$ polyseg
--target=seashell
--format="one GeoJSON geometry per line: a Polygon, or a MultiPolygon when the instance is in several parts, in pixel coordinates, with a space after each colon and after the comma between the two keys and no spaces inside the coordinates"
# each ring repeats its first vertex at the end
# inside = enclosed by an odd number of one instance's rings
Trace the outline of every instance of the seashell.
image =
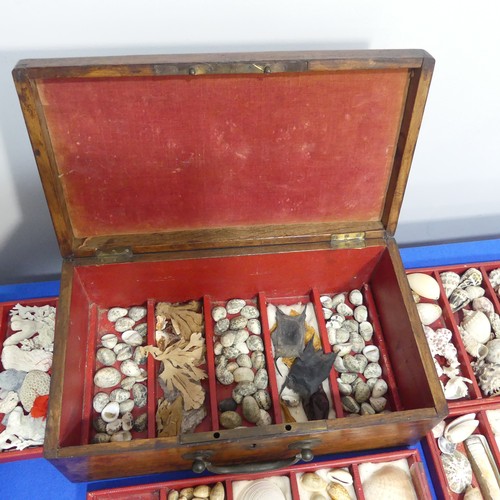
{"type": "Polygon", "coordinates": [[[459,417],[450,422],[445,428],[443,435],[450,443],[457,444],[462,442],[470,436],[479,425],[479,421],[475,419],[476,413],[469,413],[459,417]]]}
{"type": "Polygon", "coordinates": [[[388,387],[387,383],[382,379],[377,379],[371,390],[372,392],[372,397],[377,398],[383,396],[387,393],[388,387]]]}
{"type": "Polygon", "coordinates": [[[218,320],[215,325],[214,328],[214,332],[216,335],[220,335],[229,329],[230,325],[230,320],[226,318],[221,318],[223,319],[218,320]]]}
{"type": "Polygon", "coordinates": [[[100,413],[110,401],[109,395],[103,392],[99,392],[94,396],[93,401],[93,407],[96,412],[100,413]]]}
{"type": "Polygon", "coordinates": [[[437,424],[432,430],[433,437],[437,439],[443,435],[445,427],[446,427],[446,422],[443,420],[437,424]]]}
{"type": "Polygon", "coordinates": [[[255,423],[259,420],[260,416],[260,409],[255,399],[251,396],[244,396],[242,403],[242,412],[244,417],[248,422],[255,423]]]}
{"type": "MultiPolygon", "coordinates": [[[[241,382],[245,381],[252,382],[254,379],[254,373],[252,369],[251,368],[243,367],[237,367],[233,372],[234,381],[237,382],[241,382]]],[[[238,366],[237,363],[236,366],[238,366]]]]}
{"type": "Polygon", "coordinates": [[[351,332],[349,337],[349,341],[352,345],[352,350],[356,353],[361,353],[364,348],[366,344],[364,340],[361,336],[361,335],[355,332],[351,332]]]}
{"type": "Polygon", "coordinates": [[[484,500],[484,498],[482,494],[480,489],[478,487],[474,487],[470,484],[467,488],[463,498],[463,500],[484,500]]]}
{"type": "Polygon", "coordinates": [[[109,400],[113,402],[117,402],[120,403],[130,398],[130,392],[126,390],[119,388],[118,389],[114,389],[109,395],[109,400]]]}
{"type": "Polygon", "coordinates": [[[241,310],[246,304],[245,300],[241,299],[233,299],[228,301],[226,305],[226,309],[228,314],[236,314],[240,312],[241,310]]]}
{"type": "Polygon", "coordinates": [[[111,350],[103,347],[97,350],[96,357],[97,361],[106,366],[111,366],[115,363],[116,359],[116,357],[115,353],[111,350]]]}
{"type": "Polygon", "coordinates": [[[362,323],[366,321],[368,317],[368,312],[367,307],[363,305],[360,305],[355,308],[353,313],[354,317],[354,319],[360,323],[362,323]]]}
{"type": "Polygon", "coordinates": [[[464,377],[456,376],[449,379],[444,388],[444,392],[446,400],[451,400],[460,399],[468,395],[468,390],[467,386],[465,382],[472,383],[472,381],[464,377]]]}
{"type": "Polygon", "coordinates": [[[470,286],[479,286],[482,282],[482,274],[478,269],[474,268],[470,268],[461,275],[460,280],[458,287],[464,289],[470,286]]]}
{"type": "Polygon", "coordinates": [[[265,356],[263,352],[261,351],[253,351],[251,355],[252,366],[254,370],[257,370],[261,368],[265,367],[265,356]]]}
{"type": "Polygon", "coordinates": [[[131,359],[133,355],[133,351],[132,346],[129,345],[125,343],[120,343],[115,346],[114,351],[116,354],[116,360],[119,361],[124,361],[128,359],[131,359]]]}
{"type": "Polygon", "coordinates": [[[118,341],[117,335],[113,334],[106,334],[101,337],[101,342],[102,346],[107,348],[112,349],[114,348],[118,341]]]}
{"type": "Polygon", "coordinates": [[[221,426],[226,429],[231,429],[241,426],[242,420],[240,415],[234,411],[227,411],[220,414],[219,418],[221,426]]]}
{"type": "Polygon", "coordinates": [[[249,334],[248,330],[244,329],[242,329],[235,332],[234,344],[238,344],[243,343],[248,339],[250,334],[249,334]]]}
{"type": "MultiPolygon", "coordinates": [[[[180,497],[186,497],[186,500],[192,500],[194,496],[194,488],[192,487],[185,487],[187,488],[182,488],[179,493],[180,497]]],[[[178,499],[181,500],[181,498],[178,499]]]]}
{"type": "Polygon", "coordinates": [[[132,440],[132,436],[130,432],[128,431],[124,431],[124,430],[116,433],[112,435],[110,440],[113,442],[119,442],[128,441],[132,440]]]}
{"type": "Polygon", "coordinates": [[[210,500],[224,500],[225,498],[225,491],[222,482],[217,482],[213,487],[210,492],[210,497],[209,495],[210,500]]]}
{"type": "Polygon", "coordinates": [[[349,334],[354,333],[358,333],[359,331],[359,325],[357,321],[353,319],[349,319],[344,321],[342,325],[349,333],[349,334]]]}
{"type": "Polygon", "coordinates": [[[485,291],[482,287],[478,286],[469,286],[464,290],[471,301],[478,298],[483,297],[485,293],[485,291]]]}
{"type": "Polygon", "coordinates": [[[320,301],[322,305],[323,308],[327,308],[330,309],[333,307],[333,303],[332,298],[326,295],[322,296],[320,296],[320,301]]]}
{"type": "Polygon", "coordinates": [[[472,300],[472,308],[477,311],[481,311],[491,320],[494,313],[494,306],[490,299],[486,297],[479,297],[472,300]]]}
{"type": "Polygon", "coordinates": [[[233,345],[235,340],[236,332],[229,330],[225,332],[220,336],[220,342],[223,347],[229,347],[233,345]]]}
{"type": "Polygon", "coordinates": [[[481,490],[487,498],[496,499],[500,498],[500,485],[498,480],[499,472],[489,446],[484,436],[480,435],[475,435],[468,438],[465,442],[466,450],[473,467],[475,476],[481,490]]]}
{"type": "Polygon", "coordinates": [[[221,343],[217,341],[214,345],[214,355],[217,356],[218,356],[222,354],[223,347],[221,343]]]}
{"type": "Polygon", "coordinates": [[[380,499],[389,500],[416,500],[417,498],[411,479],[410,475],[401,468],[390,464],[386,464],[371,474],[368,478],[363,481],[362,486],[364,496],[366,500],[376,500],[380,499]]]}
{"type": "Polygon", "coordinates": [[[373,331],[373,326],[370,322],[366,321],[364,321],[360,323],[359,328],[359,332],[364,341],[367,342],[371,340],[372,339],[374,330],[373,331]]]}
{"type": "Polygon", "coordinates": [[[233,397],[234,399],[234,394],[239,395],[243,397],[250,395],[253,395],[257,390],[257,388],[253,382],[240,382],[233,390],[233,397]]]}
{"type": "Polygon", "coordinates": [[[346,371],[348,371],[344,363],[343,357],[339,356],[337,356],[334,361],[333,366],[338,373],[348,372],[346,371]]]}
{"type": "Polygon", "coordinates": [[[238,347],[236,346],[230,346],[228,347],[224,347],[222,353],[223,351],[223,356],[227,359],[234,359],[238,357],[241,353],[238,347]]]}
{"type": "Polygon", "coordinates": [[[223,364],[219,364],[216,369],[216,377],[219,382],[223,385],[231,385],[234,381],[234,377],[233,373],[229,370],[227,369],[227,365],[223,364]]]}
{"type": "Polygon", "coordinates": [[[101,417],[104,421],[108,423],[113,421],[117,419],[119,415],[119,404],[116,402],[109,402],[104,408],[101,413],[101,417]]]}
{"type": "Polygon", "coordinates": [[[423,325],[429,325],[435,322],[442,314],[442,310],[440,306],[436,304],[426,303],[418,303],[416,305],[420,320],[423,325]]]}
{"type": "Polygon", "coordinates": [[[147,427],[147,413],[143,413],[136,418],[134,422],[133,429],[134,431],[139,432],[143,432],[147,427]]]}
{"type": "Polygon", "coordinates": [[[249,319],[247,323],[246,327],[250,333],[252,333],[256,335],[260,335],[261,333],[261,324],[259,320],[257,319],[249,319]]]}
{"type": "Polygon", "coordinates": [[[261,368],[255,373],[254,382],[254,383],[257,388],[257,389],[262,390],[267,388],[269,379],[268,380],[268,375],[267,371],[263,368],[261,368]]]}
{"type": "Polygon", "coordinates": [[[134,401],[130,399],[125,400],[119,403],[119,413],[122,415],[132,411],[135,405],[134,401]]]}
{"type": "Polygon", "coordinates": [[[498,338],[500,335],[500,315],[497,313],[493,313],[491,317],[490,318],[492,329],[495,333],[495,334],[498,338]]]}
{"type": "Polygon", "coordinates": [[[254,306],[250,305],[246,305],[241,309],[240,314],[242,316],[247,319],[255,319],[259,317],[260,315],[258,308],[254,306]]]}
{"type": "Polygon", "coordinates": [[[300,479],[301,486],[306,490],[315,492],[316,491],[321,491],[325,489],[328,483],[320,476],[313,472],[306,472],[308,473],[303,473],[300,479]]]}
{"type": "Polygon", "coordinates": [[[497,268],[490,271],[489,275],[489,279],[492,287],[495,288],[499,286],[500,284],[500,268],[497,268]]]}
{"type": "Polygon", "coordinates": [[[129,311],[125,308],[118,307],[114,307],[109,309],[107,315],[108,321],[115,323],[118,319],[123,317],[127,315],[129,311]]]}
{"type": "Polygon", "coordinates": [[[260,408],[264,410],[268,410],[272,407],[271,398],[269,394],[266,390],[259,389],[253,396],[260,408]]]}
{"type": "Polygon", "coordinates": [[[138,365],[147,363],[147,352],[142,350],[141,349],[139,345],[134,351],[133,354],[133,359],[138,365]]]}
{"type": "Polygon", "coordinates": [[[137,377],[141,375],[140,367],[138,366],[136,362],[130,359],[127,359],[121,363],[120,368],[121,373],[122,373],[126,376],[130,376],[137,377]]]}
{"type": "Polygon", "coordinates": [[[407,275],[408,281],[411,289],[420,296],[429,299],[434,300],[438,300],[440,296],[440,288],[438,282],[431,276],[427,274],[423,273],[414,273],[407,275]]]}
{"type": "Polygon", "coordinates": [[[106,424],[106,432],[108,435],[112,435],[122,430],[122,419],[118,418],[106,424]]]}
{"type": "Polygon", "coordinates": [[[116,385],[120,382],[121,377],[120,372],[116,369],[112,367],[107,367],[101,369],[97,371],[94,377],[94,383],[97,387],[104,388],[108,388],[112,387],[116,385]]]}
{"type": "Polygon", "coordinates": [[[351,474],[347,470],[343,469],[332,469],[326,473],[326,476],[329,481],[335,481],[345,485],[349,485],[353,484],[353,478],[351,474]]]}
{"type": "Polygon", "coordinates": [[[447,440],[444,436],[440,436],[438,439],[437,444],[438,442],[438,447],[442,453],[447,454],[452,454],[456,451],[457,445],[447,440]]]}
{"type": "Polygon", "coordinates": [[[356,379],[358,377],[356,373],[352,373],[344,372],[346,373],[341,373],[340,376],[341,380],[345,383],[352,384],[356,379]]]}
{"type": "Polygon", "coordinates": [[[92,440],[92,443],[96,444],[99,443],[105,443],[110,441],[110,435],[109,435],[105,433],[98,433],[96,434],[95,434],[92,440]]]}
{"type": "Polygon", "coordinates": [[[380,356],[380,352],[378,347],[374,345],[367,345],[362,351],[363,354],[369,362],[376,362],[379,360],[380,356]]]}
{"type": "Polygon", "coordinates": [[[451,491],[458,494],[462,493],[472,482],[472,469],[469,461],[460,451],[456,451],[451,454],[442,454],[441,459],[443,467],[448,483],[448,485],[451,491]]]}
{"type": "Polygon", "coordinates": [[[101,416],[97,416],[99,417],[93,419],[93,428],[98,432],[106,433],[106,427],[107,423],[103,420],[101,416]]]}
{"type": "Polygon", "coordinates": [[[252,361],[248,354],[240,354],[236,359],[237,364],[241,367],[252,368],[252,361]]]}
{"type": "Polygon", "coordinates": [[[331,482],[333,483],[328,484],[326,490],[328,494],[332,500],[351,500],[351,496],[347,489],[342,484],[335,482],[331,482]]]}
{"type": "Polygon", "coordinates": [[[459,327],[460,336],[461,336],[464,346],[466,350],[470,355],[481,359],[488,355],[488,348],[484,344],[477,341],[474,337],[461,327],[459,327]]]}
{"type": "Polygon", "coordinates": [[[147,323],[143,322],[145,323],[136,324],[134,327],[135,331],[136,331],[143,337],[145,337],[147,334],[147,323]]]}
{"type": "Polygon", "coordinates": [[[349,341],[350,335],[351,332],[346,329],[342,327],[341,326],[338,330],[337,328],[335,335],[336,339],[336,343],[345,343],[349,341]]]}
{"type": "Polygon", "coordinates": [[[246,344],[249,350],[252,351],[264,351],[264,347],[263,343],[262,338],[258,336],[252,335],[247,339],[246,344]]]}
{"type": "Polygon", "coordinates": [[[350,343],[340,343],[333,346],[332,351],[338,354],[338,356],[342,357],[351,352],[352,348],[352,344],[350,343]]]}
{"type": "Polygon", "coordinates": [[[327,324],[327,327],[330,327],[334,329],[338,329],[341,328],[342,324],[344,323],[345,319],[342,315],[338,314],[333,314],[333,312],[327,324]]]}
{"type": "Polygon", "coordinates": [[[382,370],[381,366],[377,363],[372,362],[367,364],[365,370],[364,369],[363,374],[367,379],[370,378],[379,378],[382,374],[382,370]]]}
{"type": "Polygon", "coordinates": [[[139,346],[143,343],[143,338],[139,333],[134,330],[128,330],[122,333],[122,340],[127,344],[134,347],[139,346]]]}
{"type": "Polygon", "coordinates": [[[136,383],[136,378],[134,377],[126,377],[122,379],[120,383],[121,388],[125,389],[126,390],[131,390],[133,385],[136,383]]]}
{"type": "Polygon", "coordinates": [[[128,317],[121,317],[116,320],[115,325],[115,329],[116,331],[121,333],[131,329],[135,323],[136,322],[132,319],[128,317]]]}
{"type": "Polygon", "coordinates": [[[363,304],[363,298],[362,293],[357,289],[353,289],[349,294],[349,300],[351,304],[355,306],[359,306],[363,304]]]}
{"type": "Polygon", "coordinates": [[[236,316],[230,320],[230,329],[239,330],[245,328],[247,324],[248,320],[248,319],[242,316],[236,316]]]}
{"type": "Polygon", "coordinates": [[[227,314],[227,312],[225,308],[221,306],[217,306],[212,309],[211,313],[213,321],[217,322],[222,319],[226,318],[227,314]]]}
{"type": "Polygon", "coordinates": [[[368,363],[368,361],[364,355],[360,354],[353,355],[355,356],[350,355],[346,355],[343,359],[346,370],[350,372],[363,373],[368,363]]]}
{"type": "Polygon", "coordinates": [[[367,402],[363,402],[362,404],[361,402],[360,413],[362,415],[370,415],[375,414],[375,411],[372,406],[368,403],[367,402]]]}
{"type": "Polygon", "coordinates": [[[471,299],[465,290],[460,288],[456,288],[449,297],[449,301],[452,312],[457,312],[470,303],[471,299]]]}
{"type": "Polygon", "coordinates": [[[128,412],[123,415],[121,420],[122,422],[122,429],[125,431],[130,431],[133,427],[133,418],[132,413],[128,412]]]}
{"type": "Polygon", "coordinates": [[[446,297],[448,298],[458,285],[460,281],[460,276],[454,272],[449,271],[440,273],[440,276],[443,287],[444,288],[446,297]]]}
{"type": "Polygon", "coordinates": [[[264,499],[281,500],[287,500],[283,492],[277,484],[271,479],[261,479],[252,481],[238,496],[238,500],[260,500],[264,499]]]}
{"type": "Polygon", "coordinates": [[[341,293],[333,296],[331,300],[332,302],[332,308],[336,308],[340,303],[344,303],[346,299],[346,293],[341,293]]]}
{"type": "Polygon", "coordinates": [[[343,302],[342,302],[337,305],[336,310],[337,313],[345,317],[348,317],[353,315],[353,309],[343,302]]]}
{"type": "Polygon", "coordinates": [[[485,357],[485,361],[492,363],[500,363],[500,339],[497,338],[490,341],[486,344],[487,353],[485,357]]]}
{"type": "Polygon", "coordinates": [[[349,413],[359,413],[360,409],[360,406],[352,396],[343,396],[345,397],[341,397],[342,406],[345,411],[349,413]]]}
{"type": "Polygon", "coordinates": [[[361,381],[362,382],[357,383],[355,387],[354,394],[354,398],[356,402],[361,404],[361,403],[365,402],[369,399],[371,395],[371,391],[369,387],[366,383],[361,381]]]}
{"type": "Polygon", "coordinates": [[[339,378],[337,380],[338,384],[339,392],[342,396],[347,396],[352,394],[353,390],[351,385],[344,382],[339,378]]]}
{"type": "Polygon", "coordinates": [[[372,407],[375,411],[377,413],[378,413],[382,412],[385,408],[387,404],[387,400],[386,398],[381,396],[382,397],[371,397],[369,398],[369,402],[372,407]]]}
{"type": "Polygon", "coordinates": [[[146,386],[142,384],[136,383],[132,388],[132,394],[135,405],[139,408],[143,408],[147,403],[147,388],[146,386]]]}
{"type": "Polygon", "coordinates": [[[199,485],[195,487],[194,486],[193,495],[194,497],[203,498],[207,498],[209,497],[211,488],[207,485],[199,485]]]}
{"type": "Polygon", "coordinates": [[[128,316],[136,322],[137,322],[144,318],[147,314],[147,309],[144,307],[138,306],[134,306],[130,308],[128,312],[128,316]]]}
{"type": "Polygon", "coordinates": [[[378,379],[379,378],[368,378],[367,377],[366,382],[370,388],[371,390],[374,387],[378,379]]]}
{"type": "Polygon", "coordinates": [[[333,315],[333,311],[330,309],[324,308],[322,309],[323,313],[323,316],[325,320],[329,320],[332,316],[333,315]]]}
{"type": "Polygon", "coordinates": [[[250,352],[249,348],[248,347],[245,342],[240,342],[242,343],[238,343],[233,346],[232,346],[237,352],[238,353],[234,356],[236,357],[240,354],[249,354],[250,352]]]}
{"type": "Polygon", "coordinates": [[[486,343],[490,339],[491,331],[491,326],[487,316],[483,312],[479,311],[464,311],[464,318],[461,323],[460,326],[472,336],[476,340],[481,343],[486,343]]]}
{"type": "Polygon", "coordinates": [[[495,396],[500,394],[500,364],[494,363],[488,363],[483,360],[479,360],[478,362],[472,364],[476,379],[483,393],[487,396],[495,396]]]}
{"type": "Polygon", "coordinates": [[[419,303],[421,301],[421,297],[419,295],[412,291],[412,296],[415,303],[419,303]]]}

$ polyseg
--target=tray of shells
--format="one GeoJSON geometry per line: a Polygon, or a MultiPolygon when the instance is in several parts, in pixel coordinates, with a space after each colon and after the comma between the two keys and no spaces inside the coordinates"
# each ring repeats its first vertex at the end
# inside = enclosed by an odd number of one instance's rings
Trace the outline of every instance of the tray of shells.
{"type": "Polygon", "coordinates": [[[453,408],[449,416],[434,428],[426,437],[426,449],[430,459],[428,463],[430,467],[434,485],[439,498],[456,499],[465,499],[500,498],[500,477],[498,468],[500,463],[500,455],[498,445],[500,441],[500,405],[483,405],[477,407],[475,411],[453,408]]]}
{"type": "Polygon", "coordinates": [[[0,303],[0,339],[1,343],[0,386],[0,462],[29,458],[41,457],[44,440],[54,341],[54,330],[57,298],[51,298],[0,303]]]}
{"type": "Polygon", "coordinates": [[[445,396],[451,407],[488,402],[494,403],[500,392],[500,262],[441,267],[408,271],[408,279],[417,304],[417,308],[438,374],[442,383],[445,396]]]}
{"type": "Polygon", "coordinates": [[[95,491],[87,493],[87,499],[112,499],[139,498],[143,499],[152,498],[168,500],[187,500],[207,498],[213,500],[260,500],[264,499],[283,500],[316,500],[339,499],[378,500],[382,498],[431,500],[431,490],[427,481],[425,461],[418,448],[369,455],[312,463],[286,468],[276,472],[270,472],[248,475],[228,475],[199,477],[174,481],[95,491]]]}

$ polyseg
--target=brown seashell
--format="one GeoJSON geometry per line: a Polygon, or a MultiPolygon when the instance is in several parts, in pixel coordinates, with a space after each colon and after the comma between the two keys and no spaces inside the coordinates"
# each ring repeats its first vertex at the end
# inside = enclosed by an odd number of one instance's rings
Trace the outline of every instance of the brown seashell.
{"type": "Polygon", "coordinates": [[[329,496],[331,500],[351,500],[351,497],[347,489],[340,483],[333,482],[328,485],[326,489],[329,496]]]}
{"type": "Polygon", "coordinates": [[[316,473],[304,473],[300,479],[302,487],[308,491],[321,491],[325,489],[328,483],[316,473]]]}

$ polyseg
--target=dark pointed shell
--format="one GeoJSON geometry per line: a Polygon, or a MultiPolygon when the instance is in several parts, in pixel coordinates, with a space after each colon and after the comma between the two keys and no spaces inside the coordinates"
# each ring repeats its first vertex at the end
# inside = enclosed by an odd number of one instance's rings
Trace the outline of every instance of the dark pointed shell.
{"type": "Polygon", "coordinates": [[[469,296],[465,290],[461,288],[456,288],[452,293],[449,298],[450,305],[453,313],[458,311],[468,304],[471,300],[469,296]]]}
{"type": "Polygon", "coordinates": [[[458,288],[465,288],[469,286],[479,286],[482,282],[482,276],[481,272],[476,268],[470,268],[462,274],[458,288]]]}

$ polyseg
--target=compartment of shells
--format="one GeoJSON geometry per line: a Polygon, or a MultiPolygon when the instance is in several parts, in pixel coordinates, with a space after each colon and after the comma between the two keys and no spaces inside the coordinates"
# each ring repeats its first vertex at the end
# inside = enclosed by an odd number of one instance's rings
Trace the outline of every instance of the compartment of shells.
{"type": "Polygon", "coordinates": [[[500,476],[498,472],[498,466],[500,462],[500,456],[495,431],[500,437],[498,425],[499,410],[488,405],[481,405],[474,411],[455,408],[451,410],[449,417],[435,427],[426,437],[426,450],[432,464],[431,470],[436,491],[440,498],[458,499],[491,498],[500,498],[500,476]]]}
{"type": "Polygon", "coordinates": [[[432,498],[430,485],[427,480],[425,460],[419,448],[402,450],[298,465],[274,471],[251,474],[225,475],[190,478],[174,481],[88,492],[87,499],[121,499],[130,498],[140,492],[142,498],[162,498],[166,499],[199,498],[242,500],[318,500],[322,499],[359,500],[378,500],[388,498],[429,500],[432,498]]]}
{"type": "Polygon", "coordinates": [[[500,303],[498,299],[498,291],[500,284],[500,263],[488,263],[487,264],[452,266],[427,270],[409,271],[408,276],[414,292],[428,342],[435,361],[437,370],[443,385],[446,398],[454,404],[464,404],[464,400],[477,401],[486,401],[495,397],[500,389],[500,303]],[[433,312],[437,317],[437,305],[441,310],[441,315],[435,319],[434,323],[427,323],[423,320],[432,319],[433,312]],[[437,289],[440,293],[437,299],[432,300],[432,295],[437,289]],[[433,278],[434,283],[429,279],[419,279],[419,274],[433,278]]]}
{"type": "Polygon", "coordinates": [[[53,352],[55,320],[57,300],[56,298],[15,301],[0,303],[0,352],[1,356],[0,369],[0,462],[42,456],[42,446],[44,441],[53,352]]]}

